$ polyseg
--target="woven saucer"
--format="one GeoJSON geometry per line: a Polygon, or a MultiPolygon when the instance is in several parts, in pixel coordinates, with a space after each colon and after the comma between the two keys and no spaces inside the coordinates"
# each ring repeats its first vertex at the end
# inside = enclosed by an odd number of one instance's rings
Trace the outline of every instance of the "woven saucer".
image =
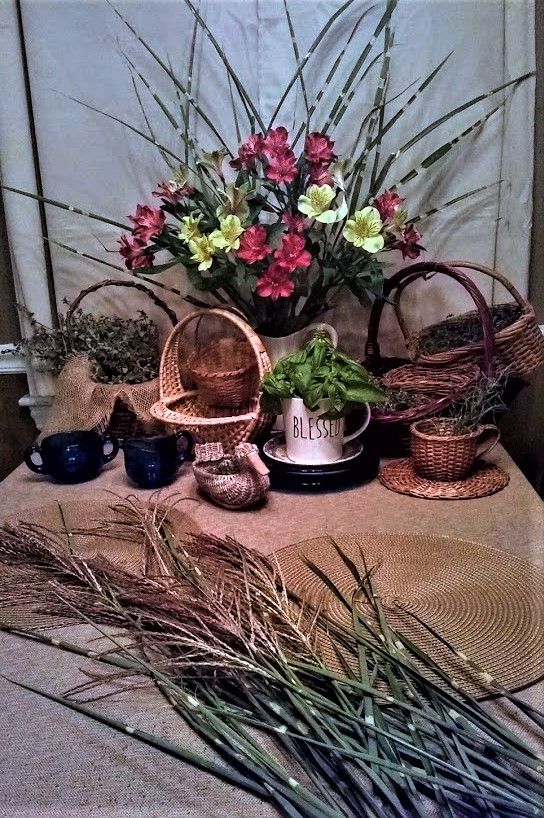
{"type": "MultiPolygon", "coordinates": [[[[333,542],[364,572],[363,556],[368,569],[373,569],[373,586],[382,603],[389,624],[417,644],[470,695],[484,697],[490,693],[478,683],[477,676],[421,623],[426,624],[508,689],[516,690],[544,677],[544,571],[497,549],[464,540],[428,534],[372,533],[336,536],[333,542]]],[[[280,550],[276,555],[287,586],[314,605],[322,605],[332,618],[351,627],[351,613],[304,561],[307,557],[330,578],[348,599],[356,591],[356,582],[334,547],[331,538],[326,536],[291,545],[280,550]]],[[[321,633],[319,642],[324,661],[331,667],[341,670],[339,661],[326,635],[321,633]]],[[[359,602],[363,618],[372,616],[370,606],[359,602]]]]}
{"type": "Polygon", "coordinates": [[[447,499],[451,500],[480,498],[501,491],[509,482],[509,474],[494,464],[483,461],[477,461],[474,471],[465,479],[457,481],[435,481],[419,476],[414,470],[411,458],[404,458],[387,464],[383,467],[378,476],[379,480],[386,488],[399,493],[427,499],[447,499]]]}

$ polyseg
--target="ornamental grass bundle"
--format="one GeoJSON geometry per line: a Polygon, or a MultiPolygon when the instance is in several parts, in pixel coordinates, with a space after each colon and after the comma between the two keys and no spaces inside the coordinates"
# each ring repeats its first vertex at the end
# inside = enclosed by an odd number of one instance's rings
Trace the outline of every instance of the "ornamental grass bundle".
{"type": "MultiPolygon", "coordinates": [[[[346,598],[335,584],[315,566],[314,572],[351,613],[351,627],[341,625],[290,592],[277,564],[231,539],[200,533],[179,541],[157,515],[134,519],[134,533],[145,531],[146,572],[140,577],[102,558],[85,560],[66,550],[65,539],[28,526],[3,529],[0,534],[0,590],[5,603],[36,606],[73,621],[125,628],[129,637],[109,636],[110,648],[98,656],[81,647],[56,641],[57,648],[91,656],[103,663],[149,677],[180,717],[221,756],[226,765],[128,725],[72,698],[23,686],[207,771],[270,802],[288,818],[406,818],[410,816],[489,816],[493,818],[543,815],[543,758],[449,681],[440,668],[432,667],[441,683],[432,682],[419,668],[422,662],[430,670],[433,663],[420,649],[390,627],[362,555],[360,569],[338,548],[338,552],[358,584],[354,598],[346,598]],[[326,666],[319,645],[325,632],[335,646],[342,671],[326,666]],[[262,735],[272,738],[283,754],[269,752],[262,735]],[[362,616],[362,602],[371,607],[372,616],[362,616]]],[[[544,726],[544,715],[506,693],[540,729],[544,726]]],[[[490,690],[499,691],[493,679],[477,669],[490,690]]],[[[31,638],[50,641],[46,635],[33,631],[31,638]]]]}

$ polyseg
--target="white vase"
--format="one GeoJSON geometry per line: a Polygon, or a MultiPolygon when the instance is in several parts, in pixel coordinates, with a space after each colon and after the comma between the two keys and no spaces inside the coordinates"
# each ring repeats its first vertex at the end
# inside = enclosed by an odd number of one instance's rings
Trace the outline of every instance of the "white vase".
{"type": "Polygon", "coordinates": [[[259,336],[270,358],[273,368],[279,359],[302,348],[307,341],[311,338],[316,330],[321,329],[327,332],[334,346],[337,346],[338,338],[336,330],[330,325],[326,323],[313,323],[308,326],[294,333],[284,336],[275,337],[260,335],[259,336]]]}
{"type": "MultiPolygon", "coordinates": [[[[262,342],[270,359],[273,368],[281,358],[302,348],[306,342],[310,339],[316,330],[321,329],[327,332],[334,346],[337,347],[338,337],[336,330],[330,325],[326,323],[313,323],[308,326],[296,332],[283,336],[276,337],[259,335],[262,342]]],[[[275,421],[273,431],[278,433],[284,431],[284,423],[283,418],[280,414],[275,421]]]]}

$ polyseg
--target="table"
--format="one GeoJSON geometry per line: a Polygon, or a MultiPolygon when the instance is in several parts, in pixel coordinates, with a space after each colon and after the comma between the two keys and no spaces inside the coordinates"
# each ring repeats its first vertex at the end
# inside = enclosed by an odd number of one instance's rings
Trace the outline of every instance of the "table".
{"type": "MultiPolygon", "coordinates": [[[[0,813],[9,818],[175,818],[272,818],[277,815],[273,807],[141,744],[0,679],[0,813]]],[[[502,491],[485,499],[445,501],[424,500],[389,492],[376,480],[354,489],[323,494],[270,493],[266,505],[253,511],[231,512],[209,504],[199,493],[187,463],[174,484],[159,493],[163,499],[174,493],[184,499],[180,505],[201,527],[221,536],[230,535],[266,554],[293,542],[326,533],[355,533],[361,531],[397,531],[445,534],[494,546],[544,567],[544,504],[504,450],[498,446],[492,459],[510,473],[510,484],[502,491]]],[[[150,493],[129,488],[120,457],[104,468],[97,480],[76,486],[58,486],[20,466],[0,484],[0,517],[24,516],[26,510],[55,500],[130,494],[148,498],[150,493]]],[[[91,664],[48,647],[23,641],[12,635],[0,634],[0,668],[11,677],[61,692],[85,678],[80,671],[91,664]]],[[[101,709],[173,738],[179,735],[179,723],[151,689],[139,689],[126,696],[121,693],[100,702],[101,709]]],[[[530,687],[524,695],[537,706],[544,707],[544,684],[530,687]]],[[[68,629],[80,641],[88,635],[86,628],[68,629]]],[[[199,744],[187,731],[182,731],[182,740],[199,744]]]]}

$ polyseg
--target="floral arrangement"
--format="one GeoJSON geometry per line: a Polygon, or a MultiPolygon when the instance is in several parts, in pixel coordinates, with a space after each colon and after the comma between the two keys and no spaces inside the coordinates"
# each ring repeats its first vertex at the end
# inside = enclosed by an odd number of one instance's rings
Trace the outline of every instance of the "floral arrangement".
{"type": "Polygon", "coordinates": [[[76,206],[10,187],[6,189],[102,222],[124,232],[119,241],[123,267],[49,238],[50,243],[105,266],[146,278],[179,264],[184,268],[193,292],[176,289],[156,279],[155,285],[173,291],[198,307],[209,306],[211,300],[238,309],[262,335],[281,336],[305,327],[336,302],[336,296],[347,289],[362,303],[381,294],[385,268],[384,254],[393,251],[392,259],[416,259],[423,249],[419,222],[484,191],[489,185],[479,185],[444,202],[424,202],[424,210],[408,218],[405,201],[406,185],[427,173],[464,142],[476,136],[506,103],[508,94],[532,74],[524,74],[470,98],[432,120],[407,128],[405,114],[433,90],[436,77],[445,69],[447,56],[416,82],[408,82],[398,94],[389,87],[395,37],[395,13],[400,0],[386,0],[377,6],[345,0],[325,23],[303,56],[287,1],[282,4],[296,60],[296,69],[280,95],[272,115],[267,122],[192,0],[184,0],[194,24],[192,44],[183,71],[177,74],[113,4],[111,9],[151,61],[159,76],[171,82],[171,95],[163,97],[127,56],[136,99],[146,125],[136,124],[82,102],[85,107],[129,129],[156,148],[168,169],[152,194],[161,204],[139,203],[126,224],[76,206]],[[216,91],[231,101],[231,131],[236,133],[237,147],[218,129],[216,111],[194,94],[193,79],[198,60],[197,34],[224,71],[224,85],[216,91]],[[328,35],[339,24],[352,26],[352,35],[337,54],[328,51],[328,35]],[[157,136],[152,125],[156,113],[167,118],[174,132],[174,150],[157,136]],[[281,124],[287,120],[285,105],[295,91],[301,90],[300,105],[293,116],[291,133],[281,124]],[[360,111],[344,134],[338,131],[348,111],[360,111]],[[465,113],[477,106],[474,121],[467,123],[465,113]],[[320,77],[317,89],[309,80],[311,72],[320,77]],[[153,106],[152,114],[142,99],[148,94],[153,106]],[[162,253],[171,257],[165,262],[155,257],[162,253]],[[333,139],[343,140],[339,152],[333,139]]]}
{"type": "Polygon", "coordinates": [[[199,165],[202,170],[200,189],[190,185],[188,168],[182,167],[173,180],[160,183],[152,195],[163,200],[159,208],[140,203],[130,218],[133,225],[132,235],[120,238],[120,252],[128,269],[151,273],[156,252],[166,250],[185,267],[192,286],[197,290],[226,295],[258,331],[271,336],[288,334],[304,327],[330,306],[330,298],[344,286],[361,299],[382,293],[383,265],[377,255],[383,251],[399,250],[403,258],[417,259],[422,249],[420,231],[410,222],[400,194],[388,190],[349,212],[347,201],[350,181],[357,180],[348,161],[337,158],[334,142],[324,133],[308,132],[302,153],[297,157],[291,146],[287,130],[282,126],[249,136],[225,168],[226,148],[202,155],[199,165]],[[235,178],[228,181],[227,170],[237,171],[235,178]]]}

